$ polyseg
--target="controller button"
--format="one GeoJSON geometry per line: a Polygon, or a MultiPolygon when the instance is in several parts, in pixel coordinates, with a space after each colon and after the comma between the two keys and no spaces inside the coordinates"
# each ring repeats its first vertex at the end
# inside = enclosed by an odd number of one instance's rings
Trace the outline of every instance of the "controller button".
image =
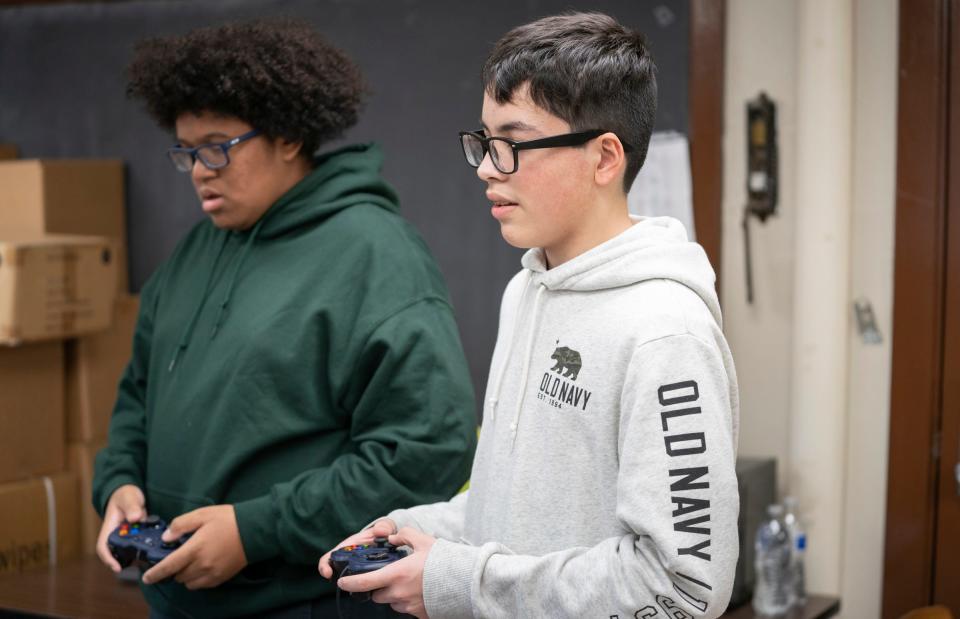
{"type": "Polygon", "coordinates": [[[378,537],[374,539],[376,546],[381,547],[381,548],[386,546],[388,542],[388,538],[386,537],[378,537]]]}
{"type": "Polygon", "coordinates": [[[119,534],[121,537],[125,537],[128,535],[128,531],[124,529],[119,530],[119,534]]]}

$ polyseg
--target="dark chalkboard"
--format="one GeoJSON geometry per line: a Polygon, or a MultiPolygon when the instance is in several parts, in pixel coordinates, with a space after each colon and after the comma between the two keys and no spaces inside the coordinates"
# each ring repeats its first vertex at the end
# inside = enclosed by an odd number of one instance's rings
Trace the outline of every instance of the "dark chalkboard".
{"type": "Polygon", "coordinates": [[[490,214],[481,183],[462,160],[455,132],[476,126],[481,100],[479,70],[493,43],[512,26],[570,9],[603,11],[646,34],[657,63],[660,98],[657,129],[686,132],[689,20],[688,1],[602,0],[571,3],[558,0],[531,0],[471,2],[431,0],[308,0],[266,1],[237,0],[204,3],[153,1],[0,8],[0,141],[19,145],[22,157],[104,157],[124,159],[127,166],[127,202],[131,287],[135,292],[172,249],[175,243],[202,215],[187,177],[178,175],[163,156],[172,138],[157,128],[135,102],[125,100],[123,71],[136,40],[146,36],[184,32],[198,26],[263,15],[288,15],[306,18],[360,65],[373,92],[361,121],[343,141],[378,141],[386,151],[385,175],[399,191],[403,213],[421,232],[437,258],[450,288],[478,397],[482,395],[495,337],[500,296],[507,281],[519,268],[520,252],[505,245],[490,214]]]}

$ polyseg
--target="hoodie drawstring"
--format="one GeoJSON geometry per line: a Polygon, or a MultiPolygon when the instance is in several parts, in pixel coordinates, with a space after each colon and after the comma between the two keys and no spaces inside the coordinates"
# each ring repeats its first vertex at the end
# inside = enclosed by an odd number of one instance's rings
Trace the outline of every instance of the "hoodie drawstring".
{"type": "Polygon", "coordinates": [[[519,424],[519,419],[522,411],[528,379],[529,368],[532,354],[533,344],[535,338],[538,325],[539,315],[539,306],[542,293],[546,290],[546,286],[541,283],[538,287],[533,306],[532,313],[532,320],[528,335],[526,349],[524,356],[524,363],[521,375],[522,380],[513,421],[510,426],[514,442],[516,438],[519,424]]]}
{"type": "Polygon", "coordinates": [[[186,349],[208,294],[216,269],[227,243],[229,236],[229,232],[223,234],[223,239],[210,269],[201,298],[187,325],[182,334],[168,368],[168,372],[172,372],[183,350],[186,349]]]}
{"type": "MultiPolygon", "coordinates": [[[[512,354],[515,340],[514,333],[511,333],[508,339],[508,347],[505,355],[502,359],[500,368],[494,386],[493,397],[489,398],[488,402],[490,406],[490,416],[491,420],[496,419],[496,410],[499,400],[507,367],[512,354]]],[[[519,323],[525,298],[529,289],[530,279],[529,275],[518,303],[513,322],[513,328],[516,329],[519,323]]]]}
{"type": "Polygon", "coordinates": [[[259,221],[255,224],[236,261],[230,278],[224,298],[219,307],[211,335],[211,341],[216,335],[232,295],[238,275],[240,269],[266,218],[262,216],[259,221]]]}
{"type": "MultiPolygon", "coordinates": [[[[172,359],[167,370],[172,372],[176,365],[183,351],[187,348],[210,290],[217,268],[231,233],[225,232],[221,243],[208,275],[202,296],[187,326],[182,334],[172,359]]],[[[211,335],[211,340],[215,337],[221,324],[233,292],[240,269],[266,218],[261,218],[253,228],[251,232],[234,263],[231,275],[227,286],[227,290],[218,310],[211,335]]]]}

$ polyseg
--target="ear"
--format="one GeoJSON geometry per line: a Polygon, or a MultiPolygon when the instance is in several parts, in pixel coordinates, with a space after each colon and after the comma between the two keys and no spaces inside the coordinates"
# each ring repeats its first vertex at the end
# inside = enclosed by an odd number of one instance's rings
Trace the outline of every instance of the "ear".
{"type": "Polygon", "coordinates": [[[300,154],[303,146],[303,142],[294,142],[288,141],[283,138],[277,138],[275,144],[283,160],[288,163],[294,161],[300,154]]]}
{"type": "Polygon", "coordinates": [[[598,185],[605,186],[622,181],[626,165],[626,156],[622,144],[614,133],[605,133],[598,138],[599,153],[600,157],[595,170],[595,181],[598,185]]]}

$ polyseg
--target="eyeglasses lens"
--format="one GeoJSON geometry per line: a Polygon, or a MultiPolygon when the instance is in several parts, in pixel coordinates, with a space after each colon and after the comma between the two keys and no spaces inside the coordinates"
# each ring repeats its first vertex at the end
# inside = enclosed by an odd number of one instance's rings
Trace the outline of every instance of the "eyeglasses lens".
{"type": "Polygon", "coordinates": [[[482,142],[475,135],[469,134],[464,134],[461,138],[463,150],[468,164],[474,167],[478,167],[481,163],[484,156],[484,151],[482,142]]]}
{"type": "Polygon", "coordinates": [[[224,167],[228,162],[227,155],[224,149],[217,145],[200,147],[197,152],[198,156],[208,168],[213,169],[224,167]]]}
{"type": "Polygon", "coordinates": [[[190,153],[185,151],[172,150],[168,151],[168,155],[175,168],[179,171],[184,172],[190,171],[193,164],[193,160],[190,153]]]}

